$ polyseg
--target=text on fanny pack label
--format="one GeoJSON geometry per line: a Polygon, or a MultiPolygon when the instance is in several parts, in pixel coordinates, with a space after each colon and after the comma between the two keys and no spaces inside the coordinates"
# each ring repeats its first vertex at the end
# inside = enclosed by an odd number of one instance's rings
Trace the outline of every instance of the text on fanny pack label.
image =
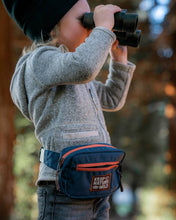
{"type": "Polygon", "coordinates": [[[92,178],[91,187],[90,191],[99,191],[106,190],[110,189],[111,178],[111,174],[106,174],[108,175],[93,176],[92,178]]]}

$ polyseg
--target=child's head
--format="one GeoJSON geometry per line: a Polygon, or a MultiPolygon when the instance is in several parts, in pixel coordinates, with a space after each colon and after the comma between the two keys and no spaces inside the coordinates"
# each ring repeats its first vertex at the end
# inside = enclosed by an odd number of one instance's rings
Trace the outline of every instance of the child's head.
{"type": "Polygon", "coordinates": [[[77,45],[78,43],[72,39],[77,39],[79,35],[76,34],[76,30],[80,34],[84,35],[83,30],[81,30],[81,24],[79,20],[78,21],[78,16],[82,15],[86,12],[90,10],[88,4],[86,0],[46,0],[42,1],[38,0],[15,0],[11,1],[7,0],[2,0],[5,6],[10,15],[16,22],[24,32],[31,40],[40,42],[49,40],[50,36],[53,32],[52,31],[55,26],[59,22],[58,26],[60,31],[59,30],[59,34],[61,39],[60,41],[64,43],[70,42],[70,40],[73,40],[72,43],[77,45]],[[78,28],[78,22],[80,25],[78,28]]]}
{"type": "Polygon", "coordinates": [[[55,31],[51,31],[50,35],[56,40],[58,44],[63,44],[67,46],[70,52],[71,51],[75,51],[75,50],[80,44],[84,42],[85,38],[89,35],[90,31],[88,29],[84,28],[81,22],[81,18],[86,12],[90,12],[90,8],[87,2],[87,0],[79,0],[62,18],[59,22],[57,26],[58,28],[58,34],[55,34],[55,31]]]}

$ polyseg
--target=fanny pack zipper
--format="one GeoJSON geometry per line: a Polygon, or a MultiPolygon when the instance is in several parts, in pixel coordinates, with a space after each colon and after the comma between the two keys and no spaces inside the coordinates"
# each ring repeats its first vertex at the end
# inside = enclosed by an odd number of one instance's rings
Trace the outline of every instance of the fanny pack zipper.
{"type": "Polygon", "coordinates": [[[107,162],[93,163],[81,164],[77,164],[76,169],[78,171],[91,171],[89,172],[94,171],[106,171],[114,168],[118,168],[120,162],[118,161],[114,161],[116,162],[107,162]]]}
{"type": "Polygon", "coordinates": [[[89,146],[91,145],[86,146],[88,145],[80,147],[79,147],[71,150],[62,155],[61,159],[60,160],[60,167],[61,167],[66,157],[68,156],[72,153],[76,152],[80,150],[88,148],[103,147],[107,147],[111,148],[116,149],[115,147],[107,145],[101,144],[92,144],[94,145],[89,146]]]}

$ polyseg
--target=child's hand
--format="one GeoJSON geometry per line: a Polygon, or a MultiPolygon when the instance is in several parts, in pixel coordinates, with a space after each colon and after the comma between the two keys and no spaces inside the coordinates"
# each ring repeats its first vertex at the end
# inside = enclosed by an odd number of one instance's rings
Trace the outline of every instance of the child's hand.
{"type": "Polygon", "coordinates": [[[126,65],[127,63],[127,47],[125,46],[120,46],[118,40],[116,40],[113,44],[111,48],[110,55],[112,59],[113,60],[121,63],[126,65]]]}
{"type": "Polygon", "coordinates": [[[115,5],[109,4],[105,5],[100,5],[96,7],[95,6],[94,15],[94,22],[96,27],[98,26],[102,26],[111,30],[114,26],[114,15],[116,12],[120,12],[121,10],[121,8],[115,5]]]}

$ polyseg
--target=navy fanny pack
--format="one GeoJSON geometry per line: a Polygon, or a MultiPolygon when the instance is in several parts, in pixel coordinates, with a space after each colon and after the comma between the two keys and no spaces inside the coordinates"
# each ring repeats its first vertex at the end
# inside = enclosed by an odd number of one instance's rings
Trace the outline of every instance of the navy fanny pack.
{"type": "Polygon", "coordinates": [[[85,145],[68,147],[63,149],[61,153],[54,152],[49,150],[45,150],[41,147],[40,161],[44,163],[49,167],[56,170],[56,183],[57,189],[64,193],[66,195],[71,198],[81,198],[85,199],[92,198],[99,198],[108,196],[113,193],[116,189],[120,188],[122,192],[123,190],[121,182],[121,168],[122,162],[125,156],[125,152],[114,147],[108,144],[93,144],[89,145],[85,145]]]}

